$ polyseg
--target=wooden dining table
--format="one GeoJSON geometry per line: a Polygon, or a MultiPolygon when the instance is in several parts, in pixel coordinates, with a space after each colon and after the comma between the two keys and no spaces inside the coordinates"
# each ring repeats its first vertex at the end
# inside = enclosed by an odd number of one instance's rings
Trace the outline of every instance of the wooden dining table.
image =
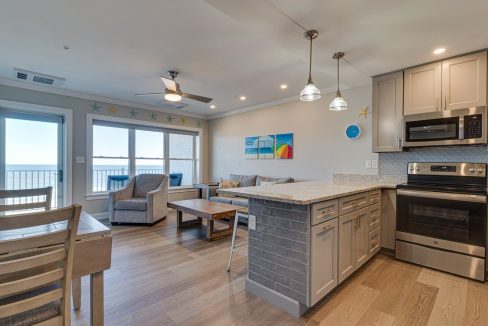
{"type": "MultiPolygon", "coordinates": [[[[81,304],[81,277],[90,275],[90,305],[91,325],[96,326],[100,326],[104,324],[104,284],[103,279],[104,271],[111,267],[112,238],[110,229],[84,211],[82,212],[80,218],[76,239],[75,246],[73,266],[73,281],[72,285],[73,293],[73,304],[75,310],[79,309],[81,304]]],[[[52,224],[22,229],[9,230],[0,232],[0,239],[12,239],[19,238],[29,235],[53,232],[59,229],[63,223],[52,223],[52,224]]]]}

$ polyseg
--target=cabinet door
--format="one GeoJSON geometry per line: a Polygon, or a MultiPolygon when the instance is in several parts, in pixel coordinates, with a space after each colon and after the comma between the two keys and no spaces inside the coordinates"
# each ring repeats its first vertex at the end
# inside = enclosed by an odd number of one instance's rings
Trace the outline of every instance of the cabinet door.
{"type": "Polygon", "coordinates": [[[368,239],[368,250],[369,258],[373,257],[376,253],[380,251],[381,246],[380,245],[381,232],[381,228],[379,227],[374,230],[369,232],[368,239]]]}
{"type": "Polygon", "coordinates": [[[357,211],[356,219],[356,223],[354,245],[354,261],[355,269],[357,269],[363,265],[367,261],[369,257],[369,241],[368,237],[369,215],[369,207],[357,211]]]}
{"type": "Polygon", "coordinates": [[[403,102],[403,71],[373,78],[373,152],[394,152],[401,151],[403,102]]]}
{"type": "Polygon", "coordinates": [[[421,113],[436,112],[441,110],[441,62],[438,62],[405,70],[404,87],[404,115],[418,114],[421,113]]]}
{"type": "Polygon", "coordinates": [[[338,238],[338,218],[333,219],[312,227],[311,246],[311,271],[310,302],[312,306],[338,285],[337,272],[338,238]]]}
{"type": "Polygon", "coordinates": [[[354,243],[356,227],[356,221],[357,213],[353,212],[339,217],[339,243],[338,250],[339,254],[338,265],[338,278],[339,284],[350,275],[354,272],[355,268],[354,261],[354,250],[355,246],[354,243]]]}
{"type": "Polygon", "coordinates": [[[442,82],[443,108],[447,110],[467,108],[475,106],[486,106],[487,72],[487,52],[483,52],[447,60],[442,62],[442,82]]]}
{"type": "Polygon", "coordinates": [[[381,223],[381,205],[382,204],[378,203],[368,207],[369,211],[368,220],[368,231],[371,231],[379,227],[381,223]]]}

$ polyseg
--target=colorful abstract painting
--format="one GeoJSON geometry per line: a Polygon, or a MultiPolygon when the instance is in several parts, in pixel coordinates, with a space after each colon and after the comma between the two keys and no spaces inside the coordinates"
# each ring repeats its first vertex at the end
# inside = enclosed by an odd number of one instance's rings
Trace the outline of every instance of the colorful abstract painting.
{"type": "Polygon", "coordinates": [[[276,137],[276,148],[275,153],[276,159],[293,159],[293,133],[289,133],[285,134],[277,134],[276,137]]]}
{"type": "Polygon", "coordinates": [[[275,146],[275,135],[269,135],[265,136],[260,136],[259,139],[258,151],[259,153],[259,159],[272,159],[274,158],[275,146]]]}
{"type": "Polygon", "coordinates": [[[255,136],[251,136],[253,137],[246,137],[245,140],[245,158],[248,159],[258,159],[258,153],[259,137],[255,136]]]}

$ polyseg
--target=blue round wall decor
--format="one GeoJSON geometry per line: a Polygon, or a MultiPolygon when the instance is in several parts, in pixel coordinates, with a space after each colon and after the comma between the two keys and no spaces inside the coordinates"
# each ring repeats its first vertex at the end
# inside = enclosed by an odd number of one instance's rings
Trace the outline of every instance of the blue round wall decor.
{"type": "Polygon", "coordinates": [[[347,138],[353,140],[354,140],[360,137],[361,133],[361,128],[356,124],[352,124],[348,126],[347,125],[345,132],[347,138]]]}

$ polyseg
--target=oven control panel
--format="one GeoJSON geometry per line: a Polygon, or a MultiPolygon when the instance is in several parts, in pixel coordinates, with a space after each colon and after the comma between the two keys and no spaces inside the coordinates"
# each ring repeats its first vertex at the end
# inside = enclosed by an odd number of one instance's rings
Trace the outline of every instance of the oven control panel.
{"type": "Polygon", "coordinates": [[[410,175],[435,175],[442,176],[440,175],[453,176],[465,176],[486,177],[487,167],[486,163],[440,163],[423,162],[419,163],[408,163],[408,169],[407,173],[410,175]]]}

